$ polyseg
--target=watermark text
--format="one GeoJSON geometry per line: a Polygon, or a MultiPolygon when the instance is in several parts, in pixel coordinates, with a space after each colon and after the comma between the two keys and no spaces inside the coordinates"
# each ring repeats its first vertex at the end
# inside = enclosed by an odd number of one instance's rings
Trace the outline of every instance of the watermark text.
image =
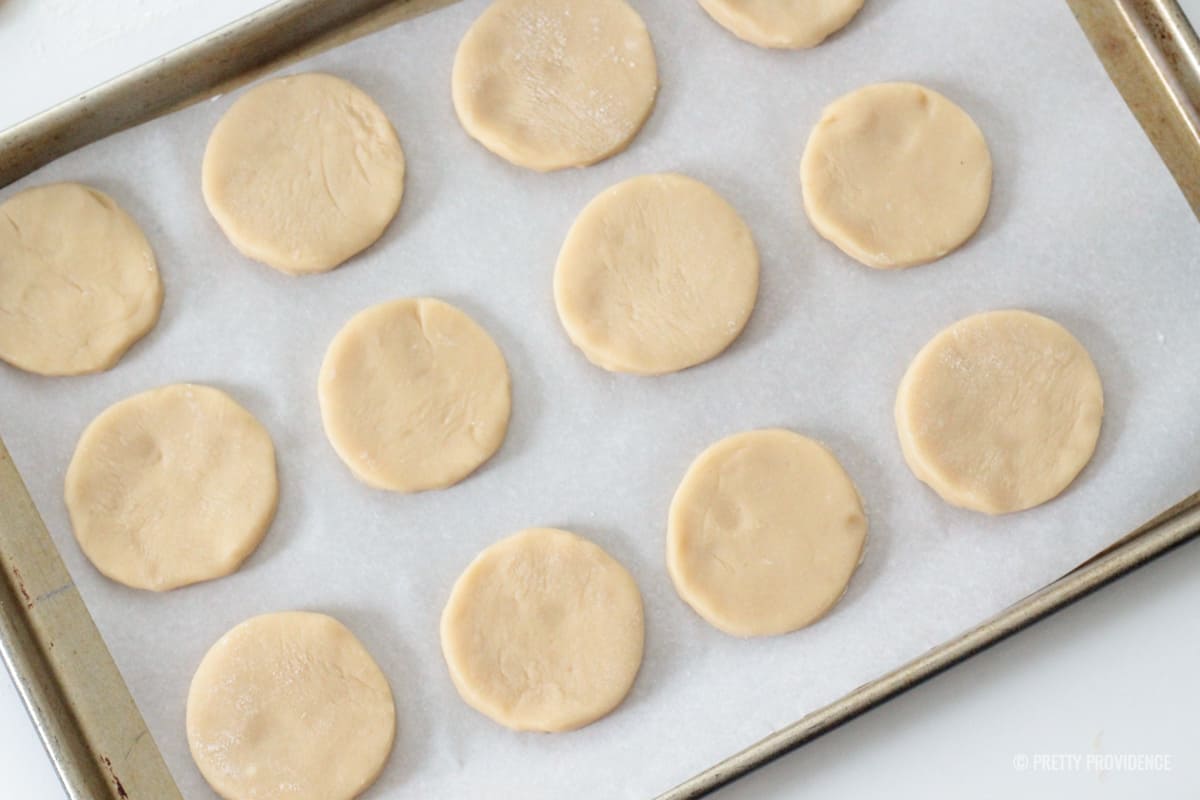
{"type": "Polygon", "coordinates": [[[1022,772],[1169,772],[1173,769],[1173,755],[1168,753],[1018,753],[1013,756],[1012,765],[1015,770],[1022,772]]]}

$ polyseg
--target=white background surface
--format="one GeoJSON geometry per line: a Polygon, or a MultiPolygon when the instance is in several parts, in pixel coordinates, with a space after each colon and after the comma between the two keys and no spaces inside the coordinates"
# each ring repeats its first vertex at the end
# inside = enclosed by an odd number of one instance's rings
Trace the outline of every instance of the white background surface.
{"type": "MultiPolygon", "coordinates": [[[[1195,796],[1200,789],[1194,740],[1185,729],[1198,706],[1193,682],[1200,655],[1192,621],[1200,591],[1192,577],[1200,565],[1200,548],[1191,547],[986,655],[772,767],[727,793],[739,797],[790,797],[802,790],[815,796],[888,790],[914,794],[940,794],[955,789],[1006,797],[1017,791],[1038,796],[1195,796]],[[1171,755],[1170,771],[1136,775],[1089,771],[1049,772],[1039,768],[1038,754],[1108,754],[1128,752],[1171,755]],[[1022,753],[1031,758],[1027,770],[1013,768],[1022,753]]],[[[218,25],[248,7],[248,2],[175,0],[156,3],[7,0],[0,3],[0,75],[4,75],[0,127],[218,25]]],[[[0,773],[17,780],[12,797],[53,798],[57,789],[15,696],[6,691],[0,698],[0,773]]]]}

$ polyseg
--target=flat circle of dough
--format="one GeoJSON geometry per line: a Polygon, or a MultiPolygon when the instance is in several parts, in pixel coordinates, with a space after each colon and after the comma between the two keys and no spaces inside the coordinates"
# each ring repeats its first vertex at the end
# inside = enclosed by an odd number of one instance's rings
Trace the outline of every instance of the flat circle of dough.
{"type": "Polygon", "coordinates": [[[268,80],[247,91],[228,110],[212,131],[203,159],[202,189],[208,208],[232,244],[246,256],[292,275],[328,272],[376,241],[397,213],[403,194],[405,161],[400,142],[388,118],[371,97],[347,81],[327,74],[307,73],[268,80]]]}
{"type": "Polygon", "coordinates": [[[656,60],[650,37],[640,16],[625,0],[495,0],[468,30],[457,51],[452,74],[452,99],[459,119],[468,134],[492,152],[514,164],[540,171],[591,165],[625,149],[652,112],[658,85],[656,60]]]}
{"type": "Polygon", "coordinates": [[[740,39],[764,48],[796,49],[814,47],[849,23],[862,7],[864,0],[699,0],[701,6],[717,22],[740,39]]]}
{"type": "Polygon", "coordinates": [[[232,628],[211,647],[195,672],[187,698],[186,727],[192,758],[211,787],[226,800],[254,800],[285,797],[291,800],[350,800],[366,790],[381,773],[394,743],[396,707],[386,678],[363,644],[337,620],[319,613],[283,612],[256,616],[232,628]]]}
{"type": "Polygon", "coordinates": [[[725,350],[741,333],[754,307],[758,291],[759,259],[750,230],[735,210],[707,185],[682,175],[658,174],[631,178],[605,190],[586,206],[570,229],[559,255],[554,277],[554,293],[559,316],[572,342],[595,364],[611,371],[650,375],[673,372],[710,360],[725,350]]]}
{"type": "Polygon", "coordinates": [[[17,368],[44,375],[76,375],[107,370],[158,321],[164,293],[152,250],[137,223],[106,194],[78,183],[59,183],[23,190],[0,205],[0,358],[17,368]]]}
{"type": "Polygon", "coordinates": [[[319,398],[324,429],[335,451],[358,479],[375,488],[401,492],[416,492],[450,486],[466,478],[494,454],[505,438],[511,407],[510,377],[503,354],[485,330],[456,307],[432,298],[406,298],[372,306],[352,318],[334,338],[324,359],[319,378],[319,398]]]}
{"type": "Polygon", "coordinates": [[[766,429],[732,435],[707,448],[690,466],[670,506],[667,541],[667,567],[678,594],[703,618],[722,631],[740,637],[775,635],[805,627],[826,614],[843,594],[863,554],[868,525],[856,487],[834,456],[819,443],[788,430],[766,429]]]}
{"type": "Polygon", "coordinates": [[[982,132],[966,112],[939,93],[913,83],[886,83],[867,86],[845,95],[827,107],[812,132],[802,157],[801,178],[805,211],[818,232],[850,256],[870,267],[901,268],[932,262],[956,249],[976,232],[988,208],[992,179],[992,160],[982,132]]]}
{"type": "Polygon", "coordinates": [[[275,514],[278,496],[275,454],[269,434],[253,416],[225,393],[207,386],[176,383],[129,397],[104,410],[83,432],[66,473],[65,498],[74,533],[86,557],[107,577],[134,588],[163,591],[227,575],[235,571],[261,542],[275,514]]]}
{"type": "Polygon", "coordinates": [[[555,529],[536,528],[523,531],[488,547],[472,562],[456,582],[441,619],[441,646],[454,683],[465,702],[500,724],[516,730],[556,732],[580,728],[606,715],[620,704],[632,686],[643,656],[644,622],[640,592],[628,571],[599,547],[575,534],[555,529]]]}
{"type": "Polygon", "coordinates": [[[1083,469],[1095,451],[1103,416],[1103,393],[1099,375],[1087,351],[1065,328],[1050,319],[1021,310],[1002,310],[973,315],[940,332],[915,356],[900,385],[895,406],[895,418],[904,457],[915,475],[953,505],[990,514],[1014,512],[1040,505],[1059,495],[1083,469]]]}

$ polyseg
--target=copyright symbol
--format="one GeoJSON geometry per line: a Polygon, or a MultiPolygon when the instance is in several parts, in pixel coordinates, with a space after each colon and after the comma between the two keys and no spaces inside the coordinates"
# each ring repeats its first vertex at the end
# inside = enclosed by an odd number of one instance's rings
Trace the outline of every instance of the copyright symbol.
{"type": "Polygon", "coordinates": [[[1014,769],[1018,771],[1026,771],[1029,766],[1029,757],[1025,754],[1018,754],[1013,757],[1012,765],[1014,769]]]}

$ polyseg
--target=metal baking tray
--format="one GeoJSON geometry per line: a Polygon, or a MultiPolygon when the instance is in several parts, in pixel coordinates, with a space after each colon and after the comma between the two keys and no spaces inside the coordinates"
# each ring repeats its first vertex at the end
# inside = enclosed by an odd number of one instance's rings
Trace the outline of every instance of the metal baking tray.
{"type": "MultiPolygon", "coordinates": [[[[69,796],[74,800],[170,800],[181,797],[162,757],[1,441],[0,444],[0,651],[69,796]]],[[[0,133],[0,189],[64,154],[116,132],[243,84],[268,71],[454,0],[283,0],[0,133]]],[[[1200,495],[1198,491],[1077,569],[973,629],[831,703],[660,795],[659,800],[698,798],[795,749],[1040,620],[1200,534],[1200,495]]],[[[1195,213],[1200,217],[1200,42],[1175,0],[1066,0],[1112,79],[1168,167],[1195,213]]]]}

